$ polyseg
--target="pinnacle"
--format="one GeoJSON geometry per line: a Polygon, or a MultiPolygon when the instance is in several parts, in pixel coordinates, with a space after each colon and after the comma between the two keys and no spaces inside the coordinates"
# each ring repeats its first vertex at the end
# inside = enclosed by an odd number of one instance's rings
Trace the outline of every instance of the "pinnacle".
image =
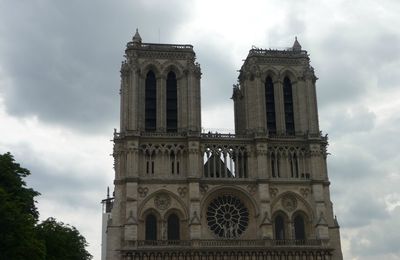
{"type": "Polygon", "coordinates": [[[302,48],[300,44],[297,39],[297,37],[296,35],[294,43],[292,47],[293,50],[296,51],[301,51],[301,47],[302,48]]]}
{"type": "Polygon", "coordinates": [[[138,28],[136,28],[136,32],[132,39],[132,42],[135,43],[141,43],[142,41],[142,39],[138,31],[138,28]]]}

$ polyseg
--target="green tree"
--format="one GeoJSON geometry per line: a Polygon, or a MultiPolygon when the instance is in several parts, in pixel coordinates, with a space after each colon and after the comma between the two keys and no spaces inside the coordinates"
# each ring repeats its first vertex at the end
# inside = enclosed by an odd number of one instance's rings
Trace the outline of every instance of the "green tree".
{"type": "Polygon", "coordinates": [[[13,157],[9,152],[0,156],[0,260],[13,259],[17,260],[22,259],[44,259],[45,251],[43,242],[38,239],[35,232],[35,225],[39,215],[35,204],[34,197],[39,195],[39,193],[27,187],[23,179],[30,174],[29,170],[22,168],[19,164],[15,162],[13,157]]]}
{"type": "Polygon", "coordinates": [[[16,162],[10,153],[0,155],[0,260],[24,260],[28,259],[33,260],[83,260],[92,259],[92,257],[86,250],[87,243],[85,239],[76,228],[66,225],[61,222],[56,222],[54,218],[50,218],[37,225],[39,213],[35,205],[35,196],[41,195],[36,191],[27,187],[24,178],[31,174],[27,169],[23,168],[16,162]]]}
{"type": "Polygon", "coordinates": [[[38,237],[44,241],[46,249],[46,260],[87,260],[92,259],[91,254],[85,249],[88,244],[87,244],[86,240],[79,232],[75,227],[67,225],[61,222],[57,222],[54,218],[48,218],[36,227],[38,237]]]}

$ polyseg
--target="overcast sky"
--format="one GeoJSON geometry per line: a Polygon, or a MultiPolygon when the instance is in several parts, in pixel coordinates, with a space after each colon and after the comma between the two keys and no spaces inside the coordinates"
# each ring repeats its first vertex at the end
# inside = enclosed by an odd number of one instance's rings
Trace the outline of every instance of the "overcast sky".
{"type": "Polygon", "coordinates": [[[252,45],[262,48],[284,48],[292,45],[295,35],[310,55],[312,65],[319,79],[317,85],[320,127],[330,140],[328,165],[334,209],[341,226],[342,248],[345,260],[400,259],[400,137],[400,2],[396,0],[359,0],[345,1],[333,0],[297,1],[293,0],[231,1],[203,0],[193,1],[163,0],[124,1],[0,0],[0,153],[10,151],[21,164],[33,172],[27,183],[42,194],[37,200],[42,220],[50,216],[77,227],[90,243],[89,251],[100,260],[101,222],[101,209],[100,202],[113,179],[111,131],[119,126],[119,70],[125,47],[138,26],[143,42],[188,43],[193,45],[202,69],[202,125],[206,128],[233,129],[232,84],[236,83],[239,68],[252,45]]]}

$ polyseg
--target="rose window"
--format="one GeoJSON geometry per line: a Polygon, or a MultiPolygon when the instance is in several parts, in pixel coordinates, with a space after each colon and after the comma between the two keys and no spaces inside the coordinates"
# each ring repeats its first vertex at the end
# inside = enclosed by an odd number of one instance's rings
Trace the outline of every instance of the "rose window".
{"type": "Polygon", "coordinates": [[[230,195],[223,195],[214,199],[209,205],[207,209],[207,222],[210,229],[216,236],[223,238],[236,238],[240,236],[246,229],[248,225],[249,218],[249,214],[248,210],[242,202],[237,197],[230,195]]]}

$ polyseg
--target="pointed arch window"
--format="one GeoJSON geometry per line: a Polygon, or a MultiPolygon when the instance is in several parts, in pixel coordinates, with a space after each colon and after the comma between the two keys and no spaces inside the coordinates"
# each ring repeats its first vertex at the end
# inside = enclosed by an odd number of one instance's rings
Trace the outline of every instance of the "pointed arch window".
{"type": "Polygon", "coordinates": [[[145,240],[157,240],[157,221],[156,217],[152,214],[148,214],[145,221],[145,240]]]}
{"type": "Polygon", "coordinates": [[[275,154],[273,153],[271,153],[270,161],[271,163],[271,167],[272,177],[278,177],[276,176],[277,174],[275,164],[276,163],[275,160],[276,162],[275,158],[275,154]]]}
{"type": "Polygon", "coordinates": [[[298,161],[296,153],[295,153],[288,155],[290,156],[289,159],[290,163],[291,177],[294,178],[298,178],[299,176],[299,172],[298,161]]]}
{"type": "Polygon", "coordinates": [[[180,224],[179,217],[175,214],[170,214],[167,221],[167,229],[168,227],[167,235],[167,239],[170,240],[180,240],[180,224]]]}
{"type": "Polygon", "coordinates": [[[289,135],[294,135],[295,133],[294,117],[293,104],[292,84],[290,79],[286,76],[284,79],[283,85],[284,103],[285,123],[286,129],[286,133],[289,135]]]}
{"type": "Polygon", "coordinates": [[[157,115],[156,110],[157,101],[156,96],[157,96],[156,85],[156,78],[154,72],[150,70],[147,74],[146,76],[145,85],[145,131],[155,131],[156,129],[156,119],[157,115]]]}
{"type": "Polygon", "coordinates": [[[166,115],[167,121],[167,132],[176,132],[177,130],[177,81],[175,73],[171,71],[171,72],[168,73],[167,80],[166,88],[167,96],[167,103],[166,101],[167,111],[166,115]]]}
{"type": "Polygon", "coordinates": [[[270,134],[276,134],[276,121],[275,106],[274,89],[274,85],[271,77],[269,75],[266,79],[265,84],[265,94],[266,110],[267,128],[270,134]]]}
{"type": "Polygon", "coordinates": [[[298,240],[305,240],[306,238],[305,229],[305,225],[303,217],[301,215],[297,215],[294,219],[294,227],[295,239],[298,240]]]}
{"type": "Polygon", "coordinates": [[[280,240],[284,240],[285,238],[285,226],[284,219],[281,215],[277,215],[274,222],[275,234],[275,239],[280,240]]]}

